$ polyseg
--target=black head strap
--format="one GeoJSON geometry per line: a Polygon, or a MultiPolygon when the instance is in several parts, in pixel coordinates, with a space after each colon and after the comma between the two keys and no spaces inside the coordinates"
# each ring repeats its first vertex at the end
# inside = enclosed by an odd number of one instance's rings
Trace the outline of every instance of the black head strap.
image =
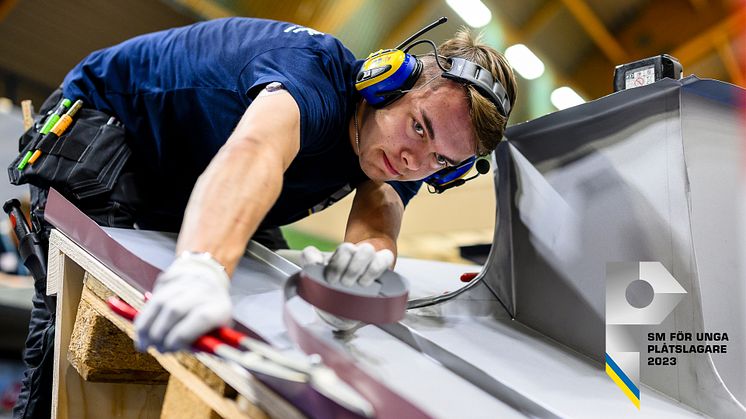
{"type": "Polygon", "coordinates": [[[494,103],[499,113],[506,117],[510,114],[511,107],[507,92],[500,82],[494,79],[489,71],[471,61],[461,58],[453,57],[448,59],[451,63],[451,68],[443,73],[443,77],[466,83],[472,85],[482,94],[494,103]]]}

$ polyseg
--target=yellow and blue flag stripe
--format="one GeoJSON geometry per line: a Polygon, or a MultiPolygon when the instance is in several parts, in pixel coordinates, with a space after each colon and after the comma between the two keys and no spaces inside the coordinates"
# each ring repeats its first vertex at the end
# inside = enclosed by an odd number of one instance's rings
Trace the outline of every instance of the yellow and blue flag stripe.
{"type": "Polygon", "coordinates": [[[640,392],[638,386],[634,384],[624,372],[611,357],[608,353],[605,354],[606,364],[606,372],[618,386],[639,410],[640,408],[640,392]]]}

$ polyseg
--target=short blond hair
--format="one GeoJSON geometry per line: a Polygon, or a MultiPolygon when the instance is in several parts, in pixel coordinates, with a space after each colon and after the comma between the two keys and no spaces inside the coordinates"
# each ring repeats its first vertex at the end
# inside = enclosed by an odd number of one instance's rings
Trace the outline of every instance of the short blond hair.
{"type": "MultiPolygon", "coordinates": [[[[489,71],[495,80],[499,81],[506,90],[510,104],[510,109],[513,108],[516,98],[517,83],[512,69],[504,56],[493,48],[482,42],[482,34],[474,35],[469,28],[461,27],[452,38],[442,43],[438,48],[438,55],[447,58],[459,57],[474,62],[489,71]]],[[[480,93],[474,86],[466,85],[466,95],[469,106],[471,121],[477,138],[476,155],[486,155],[493,151],[503,136],[509,115],[501,115],[494,104],[480,93]]],[[[432,55],[421,57],[425,66],[422,74],[413,88],[417,88],[442,72],[435,62],[432,55]]],[[[435,89],[447,80],[442,77],[429,84],[430,88],[435,89]]],[[[441,64],[448,68],[446,63],[441,58],[441,64]]]]}

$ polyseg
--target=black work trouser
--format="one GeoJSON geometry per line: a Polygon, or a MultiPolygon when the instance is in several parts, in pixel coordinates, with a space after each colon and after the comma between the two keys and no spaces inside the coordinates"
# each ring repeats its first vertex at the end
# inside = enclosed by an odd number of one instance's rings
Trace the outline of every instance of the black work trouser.
{"type": "MultiPolygon", "coordinates": [[[[52,395],[56,296],[47,296],[46,291],[46,278],[35,278],[33,302],[29,331],[23,356],[26,367],[18,400],[13,410],[13,419],[49,418],[51,414],[51,401],[52,395]]],[[[136,221],[135,208],[140,198],[134,185],[134,175],[130,172],[126,172],[121,175],[112,192],[83,200],[73,201],[75,205],[100,225],[123,228],[133,228],[136,221]]],[[[260,230],[254,235],[253,239],[272,249],[288,248],[279,228],[260,230]]],[[[31,186],[31,208],[36,218],[42,221],[47,200],[48,190],[31,186]]],[[[44,222],[43,235],[44,252],[48,254],[48,242],[51,226],[44,222]]]]}
{"type": "MultiPolygon", "coordinates": [[[[23,357],[26,366],[21,391],[13,411],[13,418],[49,418],[51,414],[51,393],[53,381],[53,370],[56,297],[46,295],[46,278],[34,278],[34,292],[29,330],[25,345],[23,357]]],[[[134,212],[125,192],[131,192],[124,188],[125,182],[117,182],[112,192],[83,200],[73,202],[99,225],[126,228],[134,228],[134,212]]],[[[48,194],[47,189],[31,186],[31,211],[38,220],[43,220],[48,194]]],[[[48,241],[51,228],[49,224],[42,222],[42,243],[45,253],[48,253],[48,241]]],[[[121,178],[127,178],[130,174],[124,174],[121,178]]]]}

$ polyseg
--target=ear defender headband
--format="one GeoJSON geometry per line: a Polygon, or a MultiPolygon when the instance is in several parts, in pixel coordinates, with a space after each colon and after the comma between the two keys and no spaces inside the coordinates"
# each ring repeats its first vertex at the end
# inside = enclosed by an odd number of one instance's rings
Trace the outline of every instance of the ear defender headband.
{"type": "MultiPolygon", "coordinates": [[[[499,81],[494,79],[490,72],[474,62],[458,57],[446,58],[450,64],[450,69],[445,69],[440,62],[436,46],[431,40],[422,40],[412,43],[416,39],[433,28],[448,21],[446,17],[442,17],[417,32],[393,49],[380,50],[370,54],[366,59],[357,75],[355,87],[369,104],[375,108],[380,108],[390,104],[401,97],[414,86],[422,71],[423,65],[418,57],[407,52],[413,47],[422,43],[427,43],[432,47],[435,55],[435,61],[443,72],[441,76],[473,87],[495,105],[498,112],[507,118],[511,110],[510,101],[506,90],[499,81]],[[407,49],[401,50],[408,45],[407,49]]],[[[441,193],[450,188],[461,185],[477,176],[463,179],[476,163],[479,175],[489,172],[489,162],[482,158],[471,157],[459,165],[443,169],[424,179],[431,193],[441,193]]]]}

